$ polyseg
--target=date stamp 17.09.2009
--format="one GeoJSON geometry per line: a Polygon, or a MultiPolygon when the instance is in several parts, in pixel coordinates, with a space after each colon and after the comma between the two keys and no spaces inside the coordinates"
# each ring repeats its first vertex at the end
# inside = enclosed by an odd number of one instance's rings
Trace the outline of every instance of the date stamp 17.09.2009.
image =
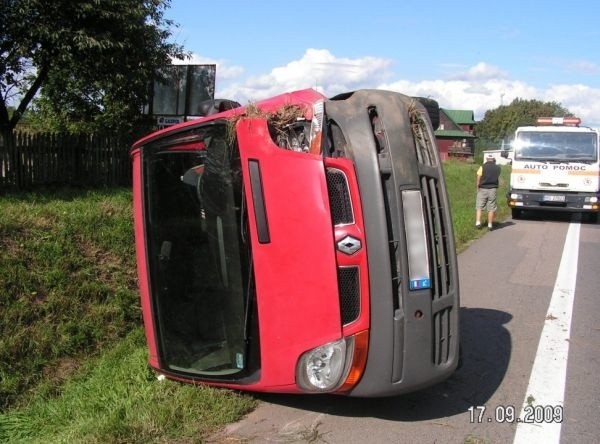
{"type": "Polygon", "coordinates": [[[499,405],[492,409],[488,409],[484,404],[479,406],[472,406],[468,408],[469,418],[470,423],[527,423],[531,424],[554,423],[563,423],[563,405],[558,405],[554,406],[550,405],[526,405],[521,415],[513,405],[499,405]]]}

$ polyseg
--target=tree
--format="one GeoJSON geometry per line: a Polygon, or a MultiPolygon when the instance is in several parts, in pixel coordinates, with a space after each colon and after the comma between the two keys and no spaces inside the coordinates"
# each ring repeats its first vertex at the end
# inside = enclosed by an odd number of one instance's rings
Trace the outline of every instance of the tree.
{"type": "Polygon", "coordinates": [[[6,144],[15,127],[35,99],[37,109],[52,116],[58,126],[65,126],[67,121],[112,128],[137,120],[147,99],[148,86],[159,68],[169,64],[171,57],[184,58],[182,46],[168,42],[174,23],[163,16],[171,0],[2,0],[0,12],[0,131],[6,144]]]}
{"type": "Polygon", "coordinates": [[[509,105],[502,106],[486,112],[482,121],[478,123],[477,128],[478,136],[489,143],[499,144],[504,140],[510,137],[519,126],[534,125],[538,117],[558,117],[571,116],[572,114],[558,102],[544,102],[537,100],[524,100],[516,97],[509,105]]]}

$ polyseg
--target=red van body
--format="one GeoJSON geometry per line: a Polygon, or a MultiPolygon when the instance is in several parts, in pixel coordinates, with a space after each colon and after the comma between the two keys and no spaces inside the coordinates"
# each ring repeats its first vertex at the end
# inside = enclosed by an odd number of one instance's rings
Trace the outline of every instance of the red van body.
{"type": "Polygon", "coordinates": [[[447,378],[457,366],[459,345],[459,296],[456,258],[448,199],[432,128],[426,109],[413,98],[389,91],[362,90],[328,99],[311,89],[281,95],[258,103],[214,114],[154,133],[136,143],[132,151],[136,249],[142,309],[151,367],[170,378],[243,390],[292,393],[334,393],[364,397],[393,395],[417,390],[447,378]]]}

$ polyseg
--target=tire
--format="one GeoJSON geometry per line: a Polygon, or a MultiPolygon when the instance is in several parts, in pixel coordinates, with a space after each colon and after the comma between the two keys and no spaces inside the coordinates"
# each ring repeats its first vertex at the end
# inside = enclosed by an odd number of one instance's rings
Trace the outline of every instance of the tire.
{"type": "Polygon", "coordinates": [[[517,209],[513,208],[512,210],[511,208],[512,215],[512,219],[520,219],[521,217],[522,210],[521,209],[517,209]]]}
{"type": "Polygon", "coordinates": [[[587,217],[586,218],[589,223],[593,224],[597,224],[598,222],[598,213],[587,213],[587,217]]]}
{"type": "Polygon", "coordinates": [[[414,99],[418,101],[423,105],[427,112],[429,116],[433,129],[437,130],[439,126],[440,116],[440,110],[438,102],[434,100],[429,98],[419,97],[414,97],[414,99]]]}
{"type": "Polygon", "coordinates": [[[203,117],[239,107],[242,106],[237,102],[232,100],[224,99],[210,99],[200,102],[198,105],[198,114],[203,117]]]}

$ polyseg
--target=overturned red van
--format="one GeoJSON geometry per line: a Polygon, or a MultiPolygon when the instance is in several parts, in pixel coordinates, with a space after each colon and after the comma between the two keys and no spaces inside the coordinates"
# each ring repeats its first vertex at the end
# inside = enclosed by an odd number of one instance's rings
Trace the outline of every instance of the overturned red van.
{"type": "Polygon", "coordinates": [[[361,90],[327,98],[309,88],[241,107],[228,109],[151,134],[135,144],[132,151],[136,249],[142,309],[151,367],[171,379],[253,391],[291,393],[333,393],[361,397],[389,396],[414,391],[445,379],[457,368],[459,350],[459,285],[450,209],[430,118],[420,100],[390,91],[361,90]]]}

